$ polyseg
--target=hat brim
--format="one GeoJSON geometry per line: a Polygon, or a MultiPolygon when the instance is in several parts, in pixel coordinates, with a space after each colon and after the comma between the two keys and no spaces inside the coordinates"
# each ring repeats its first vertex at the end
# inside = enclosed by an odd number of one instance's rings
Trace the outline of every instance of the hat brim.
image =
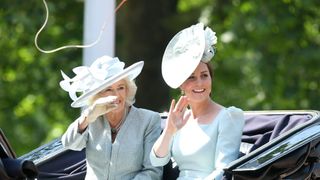
{"type": "Polygon", "coordinates": [[[85,106],[89,104],[88,103],[89,98],[95,95],[109,86],[110,86],[116,82],[117,82],[126,77],[127,77],[131,80],[135,79],[141,72],[143,67],[144,63],[143,61],[140,61],[126,68],[122,71],[115,75],[111,77],[106,80],[100,85],[93,89],[89,91],[84,93],[74,101],[72,102],[71,107],[75,107],[74,108],[85,106]]]}
{"type": "Polygon", "coordinates": [[[174,89],[180,87],[183,82],[192,74],[200,62],[203,55],[204,50],[205,46],[205,39],[204,35],[203,26],[199,26],[200,31],[195,31],[193,36],[187,36],[183,35],[184,31],[188,30],[188,28],[183,30],[179,32],[171,39],[166,48],[162,59],[162,63],[161,70],[163,78],[169,87],[174,88],[174,89]],[[174,48],[179,42],[180,47],[182,45],[189,48],[180,52],[175,50],[174,48]],[[186,40],[183,45],[180,41],[185,38],[191,38],[186,40]]]}

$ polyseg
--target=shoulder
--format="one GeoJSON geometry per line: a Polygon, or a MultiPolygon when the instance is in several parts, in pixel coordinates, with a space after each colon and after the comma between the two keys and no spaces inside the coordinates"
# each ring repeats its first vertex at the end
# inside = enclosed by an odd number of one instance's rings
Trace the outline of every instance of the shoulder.
{"type": "Polygon", "coordinates": [[[131,108],[133,113],[137,115],[146,116],[159,116],[160,119],[160,115],[159,113],[148,109],[140,108],[133,106],[131,108]]]}
{"type": "Polygon", "coordinates": [[[234,106],[230,106],[230,107],[225,108],[227,119],[229,119],[231,121],[244,122],[244,114],[243,110],[234,106]]]}
{"type": "Polygon", "coordinates": [[[231,107],[227,107],[226,110],[229,115],[234,118],[243,118],[244,114],[243,110],[234,106],[229,106],[231,107]]]}
{"type": "Polygon", "coordinates": [[[147,109],[142,108],[138,108],[134,106],[132,106],[131,109],[132,116],[141,120],[154,121],[160,121],[160,114],[157,112],[147,109]]]}
{"type": "Polygon", "coordinates": [[[150,110],[142,108],[139,108],[132,106],[131,110],[132,112],[132,119],[136,120],[134,121],[139,121],[139,123],[136,123],[141,127],[146,127],[151,130],[154,129],[161,129],[161,121],[160,114],[157,112],[150,110]]]}
{"type": "Polygon", "coordinates": [[[220,127],[229,131],[231,129],[235,130],[236,129],[242,129],[244,125],[245,120],[244,119],[244,113],[242,109],[232,106],[224,109],[223,118],[221,118],[221,120],[219,124],[220,127]]]}

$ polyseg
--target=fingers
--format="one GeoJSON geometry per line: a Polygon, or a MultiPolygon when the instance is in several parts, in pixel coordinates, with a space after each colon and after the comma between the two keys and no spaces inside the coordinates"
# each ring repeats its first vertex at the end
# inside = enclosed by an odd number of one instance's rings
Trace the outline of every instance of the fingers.
{"type": "Polygon", "coordinates": [[[99,113],[103,114],[107,113],[117,108],[118,106],[118,104],[116,102],[118,97],[116,96],[106,96],[108,97],[99,98],[96,102],[97,108],[101,110],[98,111],[102,111],[99,113]]]}
{"type": "Polygon", "coordinates": [[[117,108],[119,106],[116,104],[108,104],[105,109],[105,112],[103,114],[107,113],[117,108]]]}
{"type": "Polygon", "coordinates": [[[110,109],[113,108],[111,109],[118,107],[118,104],[112,103],[110,104],[106,104],[106,106],[104,106],[108,109],[110,109]]]}
{"type": "Polygon", "coordinates": [[[96,100],[95,103],[95,104],[99,106],[104,105],[114,104],[117,99],[117,96],[106,96],[108,97],[103,97],[96,100]]]}
{"type": "Polygon", "coordinates": [[[178,101],[177,104],[174,98],[171,102],[171,103],[166,125],[166,129],[170,131],[175,132],[180,129],[182,128],[186,121],[183,121],[183,117],[185,113],[185,111],[188,105],[188,101],[186,96],[181,96],[178,101]]]}
{"type": "Polygon", "coordinates": [[[179,112],[184,112],[186,109],[188,104],[187,97],[185,96],[181,96],[179,99],[179,100],[176,105],[174,111],[179,112]]]}
{"type": "Polygon", "coordinates": [[[117,96],[108,96],[106,97],[102,97],[96,100],[95,100],[94,104],[89,107],[89,112],[88,116],[92,117],[92,119],[96,119],[97,117],[109,112],[117,108],[118,106],[117,102],[116,104],[117,98],[117,96]]]}
{"type": "Polygon", "coordinates": [[[169,110],[169,114],[171,111],[172,113],[175,107],[175,100],[174,98],[171,102],[170,109],[169,110]]]}
{"type": "Polygon", "coordinates": [[[191,115],[191,113],[185,113],[183,118],[182,119],[182,123],[183,125],[186,124],[186,123],[189,119],[191,115]]]}

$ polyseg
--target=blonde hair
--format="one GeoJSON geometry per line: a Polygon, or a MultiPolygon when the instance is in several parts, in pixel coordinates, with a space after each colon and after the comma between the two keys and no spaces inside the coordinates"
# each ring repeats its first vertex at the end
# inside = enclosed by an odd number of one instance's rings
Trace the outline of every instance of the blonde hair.
{"type": "MultiPolygon", "coordinates": [[[[134,80],[131,80],[127,77],[123,79],[121,79],[125,81],[126,88],[127,94],[126,100],[126,104],[129,106],[133,105],[135,101],[135,96],[137,91],[137,87],[134,80]]],[[[89,105],[92,105],[96,99],[100,98],[99,93],[98,93],[96,94],[89,99],[89,105]]]]}
{"type": "Polygon", "coordinates": [[[135,96],[137,91],[137,87],[135,81],[133,80],[131,80],[128,78],[123,79],[125,80],[127,87],[127,96],[126,103],[130,106],[134,104],[135,100],[135,96]]]}

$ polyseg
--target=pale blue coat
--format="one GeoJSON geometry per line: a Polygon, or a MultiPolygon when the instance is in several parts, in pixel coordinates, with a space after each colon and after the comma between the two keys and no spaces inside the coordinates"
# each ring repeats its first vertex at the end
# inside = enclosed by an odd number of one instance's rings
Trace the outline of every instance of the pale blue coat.
{"type": "Polygon", "coordinates": [[[67,148],[74,150],[81,150],[86,147],[86,160],[87,170],[86,179],[93,180],[97,179],[106,180],[127,180],[131,179],[148,180],[157,180],[162,178],[162,168],[152,166],[149,159],[149,154],[154,143],[159,136],[161,131],[160,123],[161,123],[160,117],[158,113],[148,110],[137,108],[132,106],[125,120],[118,133],[114,143],[111,142],[111,131],[109,123],[101,116],[94,122],[90,124],[83,134],[78,133],[78,120],[73,122],[62,137],[62,144],[67,148]]]}
{"type": "Polygon", "coordinates": [[[154,151],[151,151],[150,157],[151,161],[154,166],[163,166],[168,163],[168,162],[172,156],[179,167],[180,172],[178,180],[213,180],[211,179],[222,180],[223,170],[227,165],[238,157],[241,140],[242,131],[244,126],[244,115],[242,110],[233,106],[222,109],[212,122],[209,124],[199,124],[195,121],[188,121],[186,125],[182,129],[177,132],[171,141],[170,148],[171,146],[170,152],[166,157],[160,158],[155,155],[154,151]]]}

